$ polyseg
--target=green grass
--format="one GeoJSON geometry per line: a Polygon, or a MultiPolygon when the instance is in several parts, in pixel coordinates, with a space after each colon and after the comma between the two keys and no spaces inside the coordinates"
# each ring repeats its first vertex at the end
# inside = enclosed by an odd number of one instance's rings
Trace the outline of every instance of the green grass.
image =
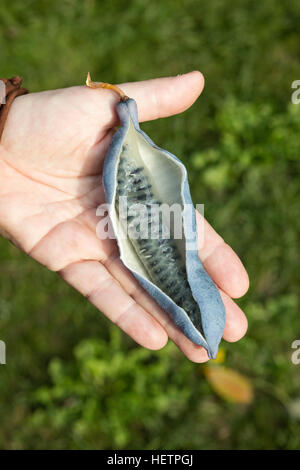
{"type": "Polygon", "coordinates": [[[226,353],[226,365],[246,375],[255,387],[255,400],[249,407],[226,403],[213,392],[204,378],[202,367],[189,362],[171,345],[156,353],[144,351],[123,335],[81,297],[58,278],[15,249],[4,240],[0,240],[0,339],[7,342],[7,366],[0,366],[0,448],[37,449],[107,448],[284,449],[299,448],[300,421],[290,405],[299,397],[300,367],[291,363],[291,343],[300,337],[299,314],[300,150],[300,105],[290,105],[291,82],[300,78],[299,2],[215,0],[209,2],[169,0],[159,3],[148,0],[123,1],[67,0],[14,2],[3,0],[0,7],[1,76],[21,75],[31,91],[82,84],[89,69],[95,79],[117,83],[175,74],[199,68],[205,75],[206,88],[198,102],[186,114],[142,125],[155,141],[183,159],[188,168],[195,203],[204,203],[207,218],[240,255],[250,274],[251,290],[240,302],[249,319],[249,333],[240,343],[222,345],[226,353]]]}

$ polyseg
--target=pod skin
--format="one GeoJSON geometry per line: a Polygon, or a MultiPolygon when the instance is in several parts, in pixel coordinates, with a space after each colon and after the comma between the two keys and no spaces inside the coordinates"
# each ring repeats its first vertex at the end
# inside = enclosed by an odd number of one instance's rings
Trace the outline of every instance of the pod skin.
{"type": "Polygon", "coordinates": [[[130,240],[121,237],[116,206],[116,196],[118,184],[118,168],[121,153],[125,145],[130,148],[134,140],[144,165],[148,170],[148,175],[151,174],[151,184],[157,180],[162,184],[155,186],[161,188],[160,201],[169,203],[178,202],[179,197],[182,206],[192,204],[186,169],[180,160],[169,152],[158,147],[139,127],[137,106],[134,100],[126,97],[117,104],[116,109],[120,119],[120,126],[113,137],[104,162],[103,178],[106,200],[113,229],[119,246],[121,259],[124,264],[132,273],[141,285],[171,317],[176,326],[193,342],[204,347],[207,351],[209,358],[215,358],[225,325],[225,308],[217,288],[203,266],[198,254],[197,246],[196,217],[194,212],[187,214],[184,210],[182,215],[184,239],[181,248],[181,252],[184,258],[187,278],[193,297],[199,306],[202,326],[201,330],[195,326],[185,311],[180,307],[156,285],[152,282],[139,261],[138,256],[134,253],[130,240]],[[162,185],[164,178],[166,184],[162,185]]]}

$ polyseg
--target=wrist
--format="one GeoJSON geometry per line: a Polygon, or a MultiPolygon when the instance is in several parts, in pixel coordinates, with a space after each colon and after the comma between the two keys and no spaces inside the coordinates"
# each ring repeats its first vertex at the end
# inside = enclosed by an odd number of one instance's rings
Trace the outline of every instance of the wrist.
{"type": "Polygon", "coordinates": [[[4,78],[0,79],[0,141],[1,139],[6,122],[11,106],[16,97],[23,95],[28,93],[28,90],[22,87],[21,88],[22,81],[21,77],[16,76],[9,79],[4,78]]]}

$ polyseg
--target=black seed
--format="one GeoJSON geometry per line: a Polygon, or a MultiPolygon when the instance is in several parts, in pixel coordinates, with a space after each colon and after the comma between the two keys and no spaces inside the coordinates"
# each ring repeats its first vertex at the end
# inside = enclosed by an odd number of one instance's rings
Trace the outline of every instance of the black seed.
{"type": "Polygon", "coordinates": [[[134,184],[137,184],[135,185],[142,183],[143,181],[143,179],[139,178],[134,180],[134,184]]]}
{"type": "Polygon", "coordinates": [[[142,167],[138,167],[136,168],[132,170],[131,169],[131,174],[135,174],[140,173],[145,169],[142,167]]]}
{"type": "Polygon", "coordinates": [[[155,274],[159,274],[163,271],[162,268],[157,268],[159,269],[155,269],[154,272],[155,274]]]}
{"type": "Polygon", "coordinates": [[[149,263],[149,266],[153,268],[156,266],[157,266],[157,262],[155,261],[153,261],[149,263]]]}
{"type": "Polygon", "coordinates": [[[153,186],[151,185],[145,185],[145,184],[140,186],[135,188],[135,189],[137,192],[142,191],[147,191],[148,197],[153,197],[153,194],[150,192],[148,190],[153,186]]]}

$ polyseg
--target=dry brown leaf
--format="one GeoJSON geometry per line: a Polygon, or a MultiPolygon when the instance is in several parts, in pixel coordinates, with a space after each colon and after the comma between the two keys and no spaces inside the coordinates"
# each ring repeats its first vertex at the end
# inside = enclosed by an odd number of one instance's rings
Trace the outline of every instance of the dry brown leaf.
{"type": "Polygon", "coordinates": [[[253,401],[253,387],[249,379],[232,369],[221,366],[207,366],[205,369],[205,374],[208,381],[211,386],[217,394],[226,400],[232,402],[232,403],[249,404],[253,401]]]}

